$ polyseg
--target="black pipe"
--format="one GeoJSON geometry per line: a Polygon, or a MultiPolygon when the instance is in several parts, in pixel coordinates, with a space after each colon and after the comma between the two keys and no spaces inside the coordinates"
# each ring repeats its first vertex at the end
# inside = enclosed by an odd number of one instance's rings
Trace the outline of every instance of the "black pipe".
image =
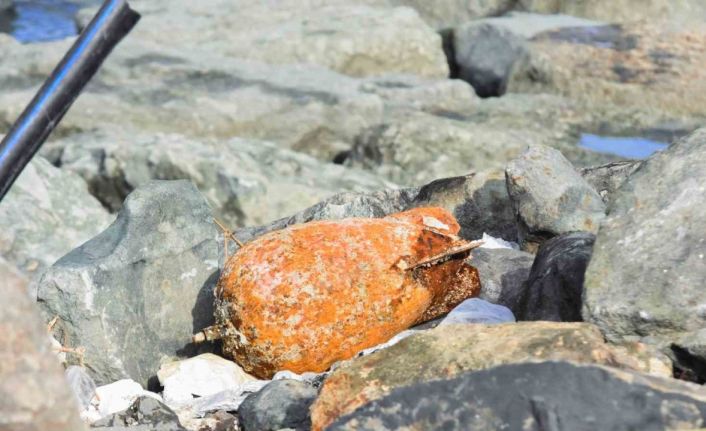
{"type": "Polygon", "coordinates": [[[106,0],[101,8],[35,96],[0,144],[0,201],[52,131],[119,41],[130,32],[141,16],[131,9],[126,0],[106,0]]]}

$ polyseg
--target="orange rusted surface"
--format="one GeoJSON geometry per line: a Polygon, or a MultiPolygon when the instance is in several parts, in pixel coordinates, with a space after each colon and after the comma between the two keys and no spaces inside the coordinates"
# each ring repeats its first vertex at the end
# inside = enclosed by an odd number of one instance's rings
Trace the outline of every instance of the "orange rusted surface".
{"type": "Polygon", "coordinates": [[[466,263],[467,252],[442,261],[434,261],[418,268],[414,265],[469,243],[455,235],[460,229],[452,215],[442,208],[420,208],[378,219],[352,219],[312,222],[269,233],[245,245],[227,262],[217,288],[217,323],[228,327],[230,333],[223,340],[223,354],[234,359],[248,372],[266,379],[279,370],[322,372],[336,361],[350,358],[361,350],[381,343],[410,326],[440,316],[465,299],[478,294],[480,285],[476,269],[466,263]]]}

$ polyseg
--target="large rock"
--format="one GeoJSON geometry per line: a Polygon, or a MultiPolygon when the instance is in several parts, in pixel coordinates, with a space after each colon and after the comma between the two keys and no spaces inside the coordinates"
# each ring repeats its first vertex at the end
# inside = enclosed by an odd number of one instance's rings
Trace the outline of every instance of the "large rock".
{"type": "Polygon", "coordinates": [[[529,276],[522,291],[516,310],[517,320],[572,321],[581,321],[581,311],[585,272],[591,257],[592,250],[596,235],[585,232],[573,232],[555,237],[542,244],[534,262],[529,276]]]}
{"type": "Polygon", "coordinates": [[[14,1],[12,0],[0,0],[0,12],[2,12],[11,11],[14,7],[14,1]]]}
{"type": "Polygon", "coordinates": [[[507,365],[477,372],[466,373],[454,379],[418,383],[396,390],[384,398],[370,403],[333,424],[329,430],[365,430],[432,429],[458,430],[471,429],[551,430],[566,429],[585,431],[598,429],[615,431],[629,429],[654,430],[677,429],[700,429],[706,421],[706,392],[697,385],[594,365],[580,365],[563,362],[543,362],[507,365]]]}
{"type": "Polygon", "coordinates": [[[107,207],[115,211],[121,207],[124,199],[133,189],[154,179],[166,180],[189,179],[195,184],[208,200],[216,216],[232,227],[260,225],[297,212],[341,191],[363,192],[392,187],[392,183],[377,178],[371,173],[322,162],[304,154],[282,148],[274,143],[236,138],[225,141],[199,140],[180,135],[148,134],[86,133],[51,143],[45,151],[54,157],[63,170],[73,171],[85,178],[93,194],[107,207]]]}
{"type": "MultiPolygon", "coordinates": [[[[704,73],[702,66],[706,60],[706,31],[702,23],[706,14],[702,14],[700,26],[683,27],[669,23],[644,22],[625,25],[607,25],[588,27],[563,28],[536,35],[530,43],[532,55],[516,65],[508,84],[508,92],[561,94],[588,105],[587,109],[603,110],[605,106],[617,106],[626,111],[636,111],[640,117],[651,118],[653,127],[665,123],[682,124],[685,129],[701,124],[706,113],[704,73]]],[[[637,131],[625,127],[616,118],[610,121],[620,134],[634,135],[637,131]]],[[[586,4],[607,2],[581,2],[586,4]]],[[[633,9],[642,9],[641,5],[633,9]]]]}
{"type": "Polygon", "coordinates": [[[213,322],[213,289],[218,273],[218,235],[209,206],[193,185],[186,181],[161,182],[156,181],[139,188],[129,195],[117,219],[108,229],[61,259],[43,275],[38,288],[38,301],[48,316],[58,316],[66,336],[72,345],[85,347],[85,365],[99,384],[111,382],[126,377],[131,377],[147,387],[147,380],[156,374],[163,356],[171,357],[194,351],[189,345],[192,334],[213,322]]]}
{"type": "Polygon", "coordinates": [[[706,277],[706,220],[703,216],[706,199],[706,129],[700,129],[644,162],[641,167],[628,178],[617,193],[609,209],[609,216],[604,222],[597,236],[593,255],[586,274],[583,315],[586,320],[596,323],[610,340],[617,340],[648,336],[667,343],[682,337],[688,333],[706,328],[706,316],[703,303],[703,282],[706,277]]]}
{"type": "Polygon", "coordinates": [[[76,431],[84,429],[75,400],[64,377],[62,370],[51,349],[45,326],[33,301],[27,296],[27,279],[0,256],[0,293],[6,305],[0,309],[0,358],[0,428],[9,431],[41,431],[50,429],[60,431],[76,431]]]}
{"type": "Polygon", "coordinates": [[[662,360],[652,357],[649,352],[635,348],[632,355],[616,350],[605,343],[601,334],[594,326],[581,323],[526,322],[495,325],[446,325],[408,337],[393,346],[366,357],[356,359],[336,369],[326,380],[312,408],[313,430],[321,430],[343,415],[350,413],[366,403],[383,397],[397,388],[413,384],[452,377],[464,372],[480,370],[504,364],[540,360],[564,360],[582,363],[593,363],[613,365],[653,372],[659,375],[669,376],[672,370],[662,360]]]}
{"type": "Polygon", "coordinates": [[[520,240],[526,248],[531,249],[543,240],[559,234],[577,231],[597,232],[601,221],[605,216],[605,205],[597,193],[579,174],[572,165],[559,151],[543,146],[531,146],[518,158],[510,162],[506,169],[507,188],[514,205],[520,225],[520,240]]]}
{"type": "Polygon", "coordinates": [[[472,251],[472,264],[478,269],[481,283],[481,292],[479,297],[493,303],[506,306],[516,313],[518,309],[518,304],[522,296],[526,281],[529,277],[535,256],[529,253],[512,249],[490,249],[481,247],[472,251]]]}
{"type": "Polygon", "coordinates": [[[502,96],[505,92],[510,75],[517,63],[525,61],[525,57],[529,56],[529,49],[524,39],[503,27],[486,22],[468,24],[453,31],[453,41],[454,59],[458,69],[458,77],[470,83],[480,97],[502,96]]]}
{"type": "Polygon", "coordinates": [[[20,267],[22,271],[30,275],[38,274],[68,252],[96,235],[110,223],[111,217],[98,201],[89,194],[86,183],[77,175],[58,169],[41,157],[35,157],[27,166],[0,204],[0,254],[20,267]]]}
{"type": "Polygon", "coordinates": [[[262,61],[274,64],[306,63],[320,65],[352,76],[365,76],[393,72],[403,72],[432,77],[445,77],[448,71],[439,36],[419,16],[413,9],[406,7],[390,7],[387,2],[338,0],[322,2],[315,0],[280,0],[275,9],[270,4],[245,0],[228,1],[220,0],[216,4],[194,3],[188,0],[137,1],[133,3],[143,17],[132,38],[165,47],[201,50],[224,57],[234,57],[262,61]]]}
{"type": "Polygon", "coordinates": [[[500,170],[491,170],[474,173],[461,177],[439,179],[421,187],[412,204],[413,207],[434,206],[443,207],[453,214],[461,227],[460,236],[467,239],[479,239],[485,234],[511,241],[517,241],[517,226],[514,213],[505,183],[504,173],[500,170]]]}
{"type": "Polygon", "coordinates": [[[577,16],[603,20],[611,22],[627,22],[644,20],[665,22],[675,26],[691,23],[698,25],[703,24],[703,19],[706,15],[706,4],[698,0],[674,0],[667,2],[659,0],[616,0],[612,1],[602,0],[595,1],[573,0],[519,0],[516,5],[517,9],[549,14],[560,13],[577,16]]]}
{"type": "Polygon", "coordinates": [[[317,395],[317,390],[309,384],[294,380],[284,379],[273,381],[258,392],[249,396],[241,405],[238,411],[241,428],[245,431],[276,431],[285,428],[298,429],[310,429],[309,409],[317,395]]]}
{"type": "Polygon", "coordinates": [[[474,23],[486,23],[509,31],[522,38],[530,39],[544,32],[566,28],[591,27],[606,25],[606,22],[585,19],[569,15],[559,14],[545,14],[521,12],[513,11],[501,16],[494,16],[477,20],[474,23]]]}

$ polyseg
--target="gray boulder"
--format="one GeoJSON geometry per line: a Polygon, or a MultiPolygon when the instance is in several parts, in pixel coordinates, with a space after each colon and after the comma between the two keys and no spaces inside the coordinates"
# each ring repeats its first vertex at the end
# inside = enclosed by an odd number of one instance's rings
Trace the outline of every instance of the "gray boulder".
{"type": "Polygon", "coordinates": [[[346,191],[364,192],[395,186],[371,173],[319,161],[310,156],[287,149],[270,142],[237,138],[219,141],[205,139],[201,140],[174,134],[153,134],[114,132],[77,134],[50,144],[46,151],[54,154],[62,169],[77,173],[86,179],[93,194],[111,210],[116,211],[121,207],[124,199],[133,189],[154,179],[167,180],[190,179],[206,197],[216,216],[232,227],[264,224],[301,210],[339,192],[346,191]]]}
{"type": "Polygon", "coordinates": [[[639,169],[628,178],[617,193],[609,209],[609,216],[603,223],[596,239],[593,256],[586,272],[583,313],[584,319],[597,324],[609,340],[629,339],[648,336],[651,340],[668,344],[687,335],[706,328],[706,310],[703,303],[703,283],[706,278],[706,217],[704,219],[706,195],[706,129],[700,129],[646,160],[639,169]]]}
{"type": "Polygon", "coordinates": [[[77,175],[56,168],[42,157],[35,157],[27,166],[0,204],[0,254],[15,264],[25,273],[35,277],[61,257],[97,234],[108,226],[112,218],[96,199],[89,194],[86,183],[77,175]]]}
{"type": "Polygon", "coordinates": [[[478,269],[481,283],[481,291],[479,297],[492,303],[504,305],[516,313],[519,301],[522,295],[525,283],[529,276],[534,259],[534,255],[522,251],[510,249],[495,249],[479,248],[472,251],[470,263],[478,269]]]}
{"type": "Polygon", "coordinates": [[[595,365],[581,365],[564,362],[543,362],[506,365],[481,371],[466,373],[452,379],[420,383],[397,389],[385,397],[374,401],[335,422],[328,430],[354,430],[440,429],[451,430],[480,429],[505,429],[534,431],[568,429],[579,431],[599,430],[614,431],[629,429],[654,430],[701,428],[706,420],[706,394],[701,387],[693,384],[595,365]]]}
{"type": "Polygon", "coordinates": [[[38,302],[48,316],[58,316],[65,336],[73,345],[85,348],[85,366],[99,385],[129,377],[146,386],[148,379],[156,374],[162,358],[193,353],[190,335],[213,322],[213,287],[218,275],[218,235],[209,206],[193,185],[186,181],[155,181],[138,188],[129,195],[115,222],[105,231],[61,259],[44,274],[38,285],[38,302]]]}
{"type": "Polygon", "coordinates": [[[531,249],[543,240],[559,234],[577,231],[597,232],[600,224],[605,216],[605,205],[598,194],[579,174],[568,160],[557,150],[538,145],[529,147],[520,157],[510,162],[506,169],[507,188],[514,205],[520,226],[519,236],[524,248],[531,249]]]}
{"type": "Polygon", "coordinates": [[[595,235],[587,232],[577,232],[560,235],[549,240],[541,245],[519,300],[516,315],[519,320],[528,320],[561,321],[569,322],[582,320],[581,315],[582,297],[585,271],[591,258],[595,235]]]}
{"type": "Polygon", "coordinates": [[[453,30],[453,47],[455,58],[455,62],[458,68],[458,77],[470,83],[480,97],[500,96],[505,93],[509,78],[515,65],[523,61],[530,55],[528,45],[524,39],[503,27],[486,22],[472,23],[453,30]]]}
{"type": "Polygon", "coordinates": [[[0,0],[0,12],[4,12],[12,10],[14,7],[14,1],[12,0],[0,0]]]}
{"type": "Polygon", "coordinates": [[[317,390],[308,384],[297,380],[282,379],[271,382],[258,392],[251,395],[243,401],[238,411],[241,428],[245,431],[274,431],[286,428],[301,430],[307,430],[311,428],[309,409],[317,395],[317,390]]]}
{"type": "Polygon", "coordinates": [[[508,195],[503,172],[499,169],[474,173],[461,177],[439,179],[421,187],[413,202],[412,207],[436,206],[443,207],[453,214],[461,227],[460,236],[471,240],[480,239],[484,233],[510,241],[517,241],[517,225],[511,201],[508,195]]]}
{"type": "Polygon", "coordinates": [[[0,310],[0,343],[3,347],[0,351],[1,364],[0,371],[0,429],[11,431],[42,431],[46,430],[67,431],[76,431],[86,429],[79,417],[79,412],[58,361],[52,352],[45,325],[34,303],[27,295],[27,279],[9,263],[0,256],[0,294],[6,303],[0,310]]]}
{"type": "Polygon", "coordinates": [[[566,28],[594,27],[608,24],[601,21],[591,20],[563,14],[549,14],[533,13],[513,11],[501,16],[496,15],[478,20],[476,22],[490,24],[497,27],[503,28],[525,39],[530,39],[544,32],[566,28]]]}
{"type": "Polygon", "coordinates": [[[181,425],[177,416],[169,407],[152,397],[140,397],[134,401],[132,405],[124,412],[116,413],[93,423],[91,427],[105,431],[120,431],[124,430],[139,431],[186,431],[186,428],[181,425]]]}

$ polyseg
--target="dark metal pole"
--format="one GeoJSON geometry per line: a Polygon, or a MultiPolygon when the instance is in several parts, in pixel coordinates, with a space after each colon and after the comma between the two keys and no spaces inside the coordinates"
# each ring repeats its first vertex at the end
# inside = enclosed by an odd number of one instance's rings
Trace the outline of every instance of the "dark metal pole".
{"type": "Polygon", "coordinates": [[[124,36],[128,34],[140,18],[139,14],[132,10],[126,0],[106,0],[100,10],[73,45],[10,130],[0,145],[0,201],[3,198],[21,172],[35,154],[112,50],[124,36]]]}

